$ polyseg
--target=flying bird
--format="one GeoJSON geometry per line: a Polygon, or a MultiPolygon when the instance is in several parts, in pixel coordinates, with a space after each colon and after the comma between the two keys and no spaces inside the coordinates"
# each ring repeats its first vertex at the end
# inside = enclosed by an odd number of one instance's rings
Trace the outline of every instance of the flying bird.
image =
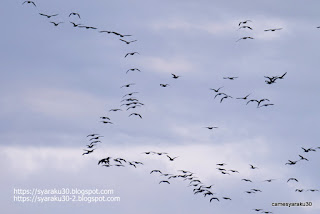
{"type": "Polygon", "coordinates": [[[138,116],[142,119],[142,116],[140,114],[136,113],[131,113],[129,116],[129,117],[133,115],[138,116]]]}
{"type": "Polygon", "coordinates": [[[244,20],[246,21],[242,21],[239,23],[239,27],[241,24],[246,24],[248,22],[253,22],[250,20],[244,20]]]}
{"type": "Polygon", "coordinates": [[[249,164],[252,170],[253,169],[257,169],[259,167],[252,166],[254,165],[249,164]]]}
{"type": "Polygon", "coordinates": [[[24,1],[22,4],[28,3],[26,4],[33,4],[36,8],[36,4],[32,1],[24,1]]]}
{"type": "Polygon", "coordinates": [[[83,24],[77,24],[73,22],[69,22],[74,25],[73,26],[73,27],[77,27],[83,24]]]}
{"type": "Polygon", "coordinates": [[[159,184],[163,183],[167,183],[170,184],[170,182],[165,180],[161,181],[160,180],[159,184]]]}
{"type": "Polygon", "coordinates": [[[137,71],[142,72],[137,68],[133,68],[129,69],[125,72],[128,73],[130,71],[137,71]]]}
{"type": "Polygon", "coordinates": [[[249,26],[240,26],[238,30],[243,28],[247,28],[251,30],[254,30],[249,26]]]}
{"type": "Polygon", "coordinates": [[[129,93],[123,96],[122,98],[126,97],[127,96],[131,96],[136,93],[140,93],[138,92],[133,92],[129,93]]]}
{"type": "Polygon", "coordinates": [[[114,124],[112,122],[108,121],[99,121],[105,124],[114,124]]]}
{"type": "Polygon", "coordinates": [[[82,26],[77,26],[80,28],[93,29],[98,29],[96,27],[88,26],[80,25],[82,26]]]}
{"type": "Polygon", "coordinates": [[[222,87],[220,87],[217,89],[210,88],[210,90],[212,90],[216,92],[217,93],[218,93],[220,89],[224,87],[223,85],[222,87]]]}
{"type": "Polygon", "coordinates": [[[267,29],[263,31],[275,31],[283,29],[281,28],[275,28],[273,29],[267,29]]]}
{"type": "Polygon", "coordinates": [[[237,42],[241,40],[251,39],[255,39],[252,37],[243,37],[239,39],[235,42],[237,42]]]}
{"type": "Polygon", "coordinates": [[[121,39],[118,40],[125,42],[127,44],[129,44],[133,42],[136,42],[137,40],[128,41],[121,39]]]}
{"type": "Polygon", "coordinates": [[[173,158],[168,155],[166,156],[168,157],[170,161],[174,161],[177,157],[178,158],[178,156],[176,157],[173,157],[173,158]]]}
{"type": "Polygon", "coordinates": [[[309,160],[301,155],[298,156],[302,159],[299,160],[304,160],[309,161],[309,160]]]}
{"type": "Polygon", "coordinates": [[[120,87],[121,88],[126,87],[130,87],[131,85],[135,85],[135,83],[129,83],[131,84],[127,84],[120,87]]]}
{"type": "Polygon", "coordinates": [[[223,77],[223,79],[226,79],[233,80],[239,77],[223,77]]]}
{"type": "Polygon", "coordinates": [[[172,73],[170,74],[174,77],[171,78],[177,79],[181,76],[176,75],[172,73]]]}
{"type": "Polygon", "coordinates": [[[215,128],[219,128],[215,126],[206,126],[208,127],[203,127],[208,129],[211,130],[215,128]]]}
{"type": "Polygon", "coordinates": [[[244,97],[236,98],[237,99],[241,99],[245,100],[252,94],[249,94],[244,97]]]}
{"type": "Polygon", "coordinates": [[[129,52],[131,53],[127,53],[125,56],[125,58],[129,55],[140,54],[137,52],[129,52]]]}
{"type": "Polygon", "coordinates": [[[300,182],[295,178],[290,178],[286,181],[288,182],[292,180],[293,181],[300,182]]]}
{"type": "Polygon", "coordinates": [[[210,200],[211,203],[213,201],[211,200],[215,200],[219,201],[219,199],[215,197],[212,197],[210,200]]]}
{"type": "Polygon", "coordinates": [[[111,109],[108,111],[115,111],[113,112],[119,111],[123,111],[120,109],[111,109]]]}
{"type": "Polygon", "coordinates": [[[57,22],[59,23],[53,22],[49,22],[55,25],[53,26],[57,26],[62,23],[64,22],[57,22]]]}
{"type": "Polygon", "coordinates": [[[160,84],[161,87],[165,87],[169,86],[169,84],[160,84]]]}
{"type": "Polygon", "coordinates": [[[69,18],[72,14],[74,16],[78,16],[81,20],[80,14],[75,12],[71,12],[69,15],[69,18]]]}
{"type": "Polygon", "coordinates": [[[38,13],[42,16],[46,16],[44,17],[50,18],[54,16],[57,16],[59,14],[49,15],[44,14],[42,13],[38,13]]]}
{"type": "Polygon", "coordinates": [[[83,151],[87,151],[81,155],[83,155],[92,153],[95,149],[91,149],[93,150],[85,150],[83,151]]]}

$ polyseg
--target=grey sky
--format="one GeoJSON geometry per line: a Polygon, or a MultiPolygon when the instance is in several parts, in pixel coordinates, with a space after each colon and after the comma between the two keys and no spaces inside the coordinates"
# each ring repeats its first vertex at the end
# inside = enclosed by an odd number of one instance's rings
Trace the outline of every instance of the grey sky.
{"type": "Polygon", "coordinates": [[[257,213],[251,209],[260,208],[276,213],[313,214],[320,212],[320,192],[295,192],[295,189],[320,189],[318,167],[320,160],[319,151],[304,153],[301,148],[318,147],[319,95],[318,51],[319,47],[320,26],[318,9],[320,5],[318,1],[168,1],[65,1],[35,2],[37,7],[18,1],[4,0],[0,9],[1,18],[0,87],[0,137],[1,195],[1,204],[8,213],[85,213],[89,212],[104,213],[164,213],[257,213]],[[89,204],[83,203],[69,203],[23,204],[12,201],[14,187],[27,188],[112,188],[122,202],[89,204]],[[164,177],[149,173],[155,168],[170,173],[176,173],[181,169],[192,171],[206,185],[214,184],[213,191],[221,201],[209,203],[210,196],[194,195],[186,180],[172,180],[170,185],[158,183],[164,177]],[[96,165],[99,160],[108,156],[117,157],[144,162],[144,167],[104,168],[96,165]],[[249,99],[267,98],[275,105],[256,109],[256,104],[234,99],[225,99],[222,103],[209,88],[218,88],[224,86],[221,90],[235,98],[250,94],[249,99]],[[139,91],[133,96],[146,105],[133,111],[109,112],[111,108],[119,108],[123,95],[133,91],[139,91]],[[86,135],[96,132],[104,136],[96,151],[89,155],[81,155],[88,141],[86,135]],[[314,206],[305,208],[272,207],[271,202],[301,202],[312,201],[314,206]],[[217,169],[216,163],[227,162],[227,169],[237,169],[240,174],[222,175],[217,169]],[[133,35],[123,39],[139,41],[127,45],[115,35],[97,32],[107,30],[133,35]],[[167,152],[173,157],[180,156],[172,163],[165,157],[143,155],[145,151],[167,152]],[[279,76],[286,72],[287,76],[271,85],[266,85],[264,76],[279,76]],[[98,30],[74,28],[69,21],[99,28],[98,30]],[[238,29],[239,21],[252,20],[249,24],[254,30],[238,29]],[[300,161],[294,166],[284,165],[289,160],[299,160],[299,154],[307,157],[309,161],[300,161]],[[109,116],[114,124],[106,125],[101,123],[100,116],[109,116]],[[252,196],[243,192],[257,187],[263,191],[252,196]],[[141,113],[143,119],[127,116],[133,112],[141,113]],[[37,13],[60,14],[49,19],[37,13]],[[72,12],[78,12],[82,19],[67,16],[72,12]],[[287,182],[289,177],[298,177],[299,183],[287,182]],[[252,36],[253,40],[235,41],[245,36],[252,36]],[[119,88],[127,83],[137,83],[130,88],[119,88]],[[280,31],[270,32],[263,31],[272,28],[284,28],[280,31]],[[236,80],[224,80],[225,76],[239,76],[236,80]],[[126,53],[135,51],[141,54],[125,57],[126,53]],[[244,178],[253,179],[252,185],[240,180],[244,178]],[[141,72],[125,72],[131,68],[139,68],[141,72]],[[55,28],[50,21],[64,22],[55,28]],[[205,126],[219,126],[214,130],[206,130],[205,126]],[[270,178],[277,179],[269,184],[262,181],[270,178]],[[251,170],[249,164],[259,166],[258,170],[251,170]],[[180,79],[173,79],[171,73],[180,75],[180,79]],[[171,85],[165,88],[160,87],[161,82],[171,85]],[[223,200],[224,196],[232,198],[232,202],[223,200]]]}

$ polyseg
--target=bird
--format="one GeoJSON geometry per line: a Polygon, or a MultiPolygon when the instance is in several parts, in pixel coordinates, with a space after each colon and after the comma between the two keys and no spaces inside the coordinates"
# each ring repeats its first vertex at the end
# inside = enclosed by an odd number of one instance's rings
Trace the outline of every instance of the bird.
{"type": "Polygon", "coordinates": [[[215,165],[221,166],[225,166],[227,164],[225,163],[219,163],[215,165]]]}
{"type": "Polygon", "coordinates": [[[249,26],[240,26],[238,30],[243,28],[247,28],[251,30],[254,30],[249,26]]]}
{"type": "Polygon", "coordinates": [[[309,161],[309,160],[301,155],[298,156],[302,159],[299,160],[304,160],[309,161]]]}
{"type": "Polygon", "coordinates": [[[249,164],[252,170],[253,169],[257,169],[259,167],[252,166],[254,165],[249,164]]]}
{"type": "Polygon", "coordinates": [[[271,103],[266,103],[268,104],[264,104],[260,106],[258,106],[258,108],[270,106],[275,105],[271,103]]]}
{"type": "Polygon", "coordinates": [[[104,137],[102,136],[96,136],[98,137],[94,137],[89,140],[89,141],[93,140],[97,140],[101,137],[104,137]]]}
{"type": "Polygon", "coordinates": [[[151,174],[155,172],[159,172],[161,174],[163,173],[159,170],[153,170],[149,173],[151,174]]]}
{"type": "Polygon", "coordinates": [[[110,120],[110,118],[108,117],[103,116],[99,118],[106,120],[104,119],[110,120]]]}
{"type": "Polygon", "coordinates": [[[117,32],[113,32],[115,31],[111,32],[112,33],[121,37],[131,36],[133,35],[124,35],[117,32]]]}
{"type": "Polygon", "coordinates": [[[253,182],[249,179],[241,179],[244,181],[249,182],[253,182]]]}
{"type": "Polygon", "coordinates": [[[287,73],[286,71],[282,76],[278,76],[277,79],[283,79],[284,77],[287,73]]]}
{"type": "Polygon", "coordinates": [[[219,201],[219,198],[213,197],[210,199],[210,203],[212,200],[216,200],[219,201]]]}
{"type": "Polygon", "coordinates": [[[42,16],[46,16],[44,17],[50,18],[54,16],[57,16],[59,14],[49,15],[44,14],[42,13],[38,13],[42,16]]]}
{"type": "Polygon", "coordinates": [[[303,192],[305,190],[301,189],[296,189],[295,192],[303,192]]]}
{"type": "Polygon", "coordinates": [[[226,200],[231,200],[231,198],[227,197],[221,197],[226,200]]]}
{"type": "Polygon", "coordinates": [[[264,210],[262,209],[253,209],[253,210],[258,212],[264,210]]]}
{"type": "Polygon", "coordinates": [[[129,116],[129,117],[133,115],[138,116],[142,119],[142,116],[140,114],[136,113],[131,113],[129,116]]]}
{"type": "Polygon", "coordinates": [[[237,42],[241,40],[251,39],[255,39],[252,37],[243,37],[239,39],[235,42],[237,42]]]}
{"type": "Polygon", "coordinates": [[[28,3],[26,4],[33,4],[36,8],[36,4],[32,1],[24,1],[22,4],[28,3]]]}
{"type": "Polygon", "coordinates": [[[80,14],[75,12],[71,12],[69,15],[69,18],[71,15],[78,16],[81,20],[80,14]]]}
{"type": "Polygon", "coordinates": [[[57,22],[59,23],[53,22],[49,22],[55,25],[53,26],[57,26],[62,23],[64,22],[57,22]]]}
{"type": "Polygon", "coordinates": [[[133,92],[129,93],[123,96],[122,98],[126,97],[127,96],[131,96],[136,93],[140,93],[138,92],[133,92]]]}
{"type": "Polygon", "coordinates": [[[87,145],[86,144],[87,148],[91,148],[96,145],[92,144],[89,144],[91,145],[87,145]]]}
{"type": "Polygon", "coordinates": [[[165,180],[163,180],[159,182],[159,184],[162,183],[166,183],[170,184],[170,182],[165,180]]]}
{"type": "Polygon", "coordinates": [[[108,111],[115,111],[113,112],[119,111],[123,111],[120,109],[111,109],[108,111]]]}
{"type": "Polygon", "coordinates": [[[176,75],[172,73],[170,74],[174,77],[171,78],[177,79],[181,76],[176,75]]]}
{"type": "Polygon", "coordinates": [[[317,189],[308,189],[307,191],[315,192],[316,191],[320,191],[317,189]]]}
{"type": "Polygon", "coordinates": [[[137,71],[141,72],[142,71],[137,68],[130,68],[132,69],[128,69],[126,72],[126,74],[130,71],[137,71]]]}
{"type": "Polygon", "coordinates": [[[245,191],[245,193],[251,194],[256,192],[254,192],[250,191],[245,191]]]}
{"type": "Polygon", "coordinates": [[[249,94],[244,97],[236,98],[237,99],[241,99],[245,100],[252,94],[249,94]]]}
{"type": "Polygon", "coordinates": [[[121,88],[126,87],[130,87],[131,85],[135,85],[135,83],[129,83],[131,84],[127,84],[120,87],[121,88]]]}
{"type": "Polygon", "coordinates": [[[99,121],[105,124],[114,124],[112,122],[108,121],[99,121]]]}
{"type": "Polygon", "coordinates": [[[127,53],[125,56],[125,58],[129,55],[140,54],[137,52],[129,52],[131,53],[127,53]]]}
{"type": "Polygon", "coordinates": [[[299,161],[295,161],[287,160],[290,162],[286,163],[284,164],[286,165],[294,165],[299,161]]]}
{"type": "Polygon", "coordinates": [[[250,20],[247,20],[239,22],[239,26],[242,24],[246,24],[248,22],[253,22],[250,20]]]}
{"type": "Polygon", "coordinates": [[[82,26],[77,26],[80,28],[93,29],[98,29],[96,27],[88,26],[80,25],[82,26]]]}
{"type": "Polygon", "coordinates": [[[267,29],[263,31],[272,31],[281,30],[283,28],[274,28],[272,29],[267,29]]]}
{"type": "Polygon", "coordinates": [[[73,27],[77,27],[83,24],[77,24],[73,22],[69,22],[74,25],[73,26],[73,27]]]}
{"type": "Polygon", "coordinates": [[[223,79],[226,79],[233,80],[239,77],[223,77],[223,79]]]}
{"type": "Polygon", "coordinates": [[[90,134],[86,136],[89,137],[93,137],[97,135],[100,135],[98,134],[90,134]]]}
{"type": "Polygon", "coordinates": [[[92,153],[95,149],[91,149],[93,150],[85,150],[83,151],[87,151],[81,155],[83,155],[92,153]]]}
{"type": "Polygon", "coordinates": [[[261,190],[257,189],[250,189],[256,192],[263,192],[261,190]]]}
{"type": "Polygon", "coordinates": [[[264,182],[271,182],[276,179],[266,179],[268,180],[264,180],[264,182]]]}
{"type": "Polygon", "coordinates": [[[165,87],[170,86],[169,84],[160,84],[161,87],[165,87]]]}
{"type": "Polygon", "coordinates": [[[295,178],[290,178],[286,181],[288,182],[292,180],[293,181],[300,182],[295,178]]]}
{"type": "Polygon", "coordinates": [[[121,39],[118,40],[125,42],[127,44],[129,44],[133,42],[136,42],[137,40],[128,41],[121,39]]]}
{"type": "Polygon", "coordinates": [[[215,126],[206,126],[208,127],[203,127],[208,129],[211,130],[215,128],[219,128],[215,126]]]}
{"type": "Polygon", "coordinates": [[[302,147],[301,148],[305,151],[303,152],[307,152],[305,153],[312,151],[317,151],[315,149],[311,148],[306,149],[302,147]]]}
{"type": "Polygon", "coordinates": [[[222,97],[220,101],[221,104],[223,100],[229,98],[233,98],[231,96],[227,95],[223,97],[222,97]]]}
{"type": "Polygon", "coordinates": [[[235,173],[240,173],[236,170],[227,170],[232,172],[235,173]]]}
{"type": "Polygon", "coordinates": [[[222,87],[220,87],[217,89],[210,88],[210,90],[212,90],[216,92],[217,93],[218,93],[220,89],[224,87],[223,85],[222,87]]]}
{"type": "Polygon", "coordinates": [[[173,157],[173,158],[168,155],[167,156],[171,162],[172,161],[173,161],[177,158],[179,157],[173,157]]]}

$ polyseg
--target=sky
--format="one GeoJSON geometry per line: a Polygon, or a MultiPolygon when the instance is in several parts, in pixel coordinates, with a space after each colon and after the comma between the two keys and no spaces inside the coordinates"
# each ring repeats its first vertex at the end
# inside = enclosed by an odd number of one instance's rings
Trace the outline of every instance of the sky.
{"type": "Polygon", "coordinates": [[[176,213],[249,213],[314,214],[320,211],[320,191],[318,166],[320,162],[320,145],[318,139],[320,75],[317,69],[320,29],[319,2],[314,0],[270,1],[243,0],[239,1],[189,1],[122,0],[116,1],[34,1],[36,6],[16,0],[4,0],[0,9],[2,24],[0,60],[0,169],[1,205],[6,212],[14,214],[87,212],[124,214],[130,212],[145,214],[176,213]],[[113,189],[111,196],[122,198],[116,202],[14,202],[14,189],[36,189],[113,189]],[[196,193],[188,180],[150,173],[153,170],[161,170],[164,174],[183,175],[182,169],[189,171],[206,186],[212,185],[213,196],[196,193]],[[109,157],[141,162],[136,168],[125,162],[123,167],[97,165],[98,161],[109,157]],[[132,92],[139,92],[131,96],[145,104],[128,111],[123,96],[132,92]],[[86,136],[95,133],[101,136],[92,153],[83,155],[91,138],[86,136]],[[292,203],[311,202],[313,206],[301,207],[276,207],[271,204],[281,202],[292,203]],[[277,79],[275,84],[265,84],[266,76],[280,76],[286,73],[283,79],[277,79]],[[240,173],[222,174],[217,168],[219,163],[225,163],[225,170],[236,170],[240,173]],[[258,108],[255,102],[246,103],[252,99],[269,99],[260,104],[275,104],[258,108]],[[165,155],[143,154],[148,151],[165,152],[171,157],[177,157],[173,162],[165,155]],[[217,89],[221,87],[220,91],[232,97],[224,99],[210,88],[217,89]],[[97,28],[89,29],[75,27],[69,22],[97,28]],[[110,31],[132,36],[120,37],[112,33],[102,33],[98,31],[110,31]],[[112,124],[102,124],[102,116],[109,117],[112,124]],[[251,20],[241,26],[249,26],[253,29],[244,28],[239,29],[239,22],[251,20]],[[250,194],[244,192],[258,189],[262,191],[250,194]],[[73,12],[80,13],[80,18],[69,14],[73,12]],[[294,165],[285,164],[290,160],[298,162],[294,165]],[[48,18],[39,14],[58,15],[48,18]],[[305,153],[302,148],[316,149],[305,153]],[[291,181],[287,182],[289,178],[296,178],[299,182],[291,181]],[[249,95],[247,100],[235,99],[249,95]],[[119,39],[136,42],[127,44],[119,39]],[[204,127],[217,126],[212,131],[204,127]],[[209,201],[215,196],[221,201],[209,201]],[[140,72],[136,70],[127,72],[130,68],[138,68],[140,72]],[[130,113],[139,113],[143,119],[136,116],[130,113]],[[181,77],[174,80],[172,73],[181,77]],[[309,160],[300,160],[299,154],[309,160]],[[109,111],[121,107],[119,112],[109,111]],[[133,51],[138,54],[125,56],[133,51]],[[56,26],[52,22],[64,22],[56,26]],[[131,83],[135,83],[129,87],[121,87],[131,83]],[[240,39],[248,36],[255,39],[240,39]],[[224,77],[239,77],[233,80],[224,77]],[[251,170],[250,164],[258,168],[251,170]],[[168,180],[170,184],[158,182],[168,180]],[[282,28],[275,31],[264,30],[282,28]],[[166,88],[159,84],[169,84],[166,88]],[[250,179],[252,183],[241,180],[250,179]]]}

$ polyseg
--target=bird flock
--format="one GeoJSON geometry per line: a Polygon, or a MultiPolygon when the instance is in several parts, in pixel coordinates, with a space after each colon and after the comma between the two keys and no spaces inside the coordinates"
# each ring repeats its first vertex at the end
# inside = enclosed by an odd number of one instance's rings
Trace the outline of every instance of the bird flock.
{"type": "MultiPolygon", "coordinates": [[[[188,188],[192,188],[192,194],[201,196],[210,203],[220,203],[224,201],[233,201],[232,196],[221,194],[215,191],[215,184],[205,184],[197,175],[197,173],[186,170],[179,170],[173,173],[163,172],[163,170],[153,169],[149,174],[153,177],[159,176],[158,185],[169,185],[175,182],[184,182],[188,188]]],[[[117,122],[111,119],[116,112],[127,112],[128,118],[132,118],[143,119],[143,115],[138,111],[146,106],[139,97],[140,92],[132,89],[136,87],[136,83],[129,82],[119,86],[119,90],[124,92],[120,98],[119,105],[107,110],[98,120],[102,124],[116,126],[117,122]]],[[[257,108],[273,106],[269,98],[255,98],[249,99],[253,92],[238,96],[231,95],[224,91],[226,88],[222,86],[209,88],[209,90],[214,93],[213,99],[219,99],[219,103],[227,102],[226,100],[234,99],[242,102],[246,105],[256,104],[257,108]]],[[[263,194],[264,190],[258,187],[259,182],[271,183],[275,181],[282,182],[277,179],[269,178],[259,181],[252,180],[251,178],[240,178],[241,174],[237,169],[229,168],[227,163],[216,163],[216,172],[224,176],[229,176],[234,177],[242,182],[250,183],[252,186],[242,193],[248,195],[263,194]]],[[[99,33],[104,34],[110,34],[118,37],[120,41],[127,45],[138,42],[138,39],[129,40],[133,35],[129,34],[125,34],[109,30],[101,30],[97,27],[81,24],[83,17],[77,12],[70,11],[64,18],[69,18],[70,26],[81,29],[95,30],[99,33]]],[[[135,168],[142,167],[146,164],[138,160],[129,160],[124,157],[113,157],[110,156],[99,159],[97,165],[107,168],[114,167],[124,168],[129,167],[135,168]]],[[[103,136],[96,133],[88,134],[86,146],[82,155],[84,156],[92,154],[97,149],[97,145],[102,143],[103,136]]],[[[310,153],[315,153],[320,147],[312,148],[306,148],[302,147],[303,154],[298,154],[296,159],[287,161],[285,165],[289,167],[297,164],[301,162],[309,162],[312,157],[310,153]]],[[[174,162],[178,160],[180,156],[172,155],[165,152],[146,151],[140,154],[149,158],[156,157],[160,157],[165,161],[174,162]]],[[[60,19],[59,13],[47,14],[39,12],[40,16],[47,18],[54,27],[58,27],[66,22],[60,19]]],[[[277,80],[283,80],[287,74],[286,72],[277,76],[264,76],[266,84],[270,85],[275,84],[277,80]]],[[[239,21],[238,30],[245,30],[254,31],[253,27],[251,26],[252,20],[239,21]]],[[[296,186],[293,192],[318,192],[319,189],[312,187],[306,189],[296,186]]],[[[143,72],[138,66],[133,66],[125,70],[125,74],[132,73],[143,72]]],[[[133,57],[137,57],[141,54],[136,51],[124,53],[123,58],[133,57]]],[[[241,77],[237,76],[224,76],[222,81],[236,81],[241,77]]],[[[273,213],[273,211],[260,208],[252,208],[253,211],[263,213],[273,213]]],[[[33,1],[24,1],[22,5],[27,5],[38,8],[38,4],[33,1]]],[[[253,170],[258,173],[260,168],[252,164],[248,164],[248,169],[253,170]]],[[[292,177],[284,181],[285,183],[300,182],[297,178],[292,177]]],[[[273,32],[282,30],[282,28],[271,28],[263,30],[266,32],[273,32]]],[[[253,36],[245,36],[238,39],[236,42],[243,40],[253,40],[253,36]]],[[[170,84],[161,82],[158,87],[170,89],[170,84]]],[[[215,130],[220,127],[208,125],[203,127],[209,130],[215,130]]],[[[176,80],[182,77],[171,72],[171,78],[176,80]]]]}

